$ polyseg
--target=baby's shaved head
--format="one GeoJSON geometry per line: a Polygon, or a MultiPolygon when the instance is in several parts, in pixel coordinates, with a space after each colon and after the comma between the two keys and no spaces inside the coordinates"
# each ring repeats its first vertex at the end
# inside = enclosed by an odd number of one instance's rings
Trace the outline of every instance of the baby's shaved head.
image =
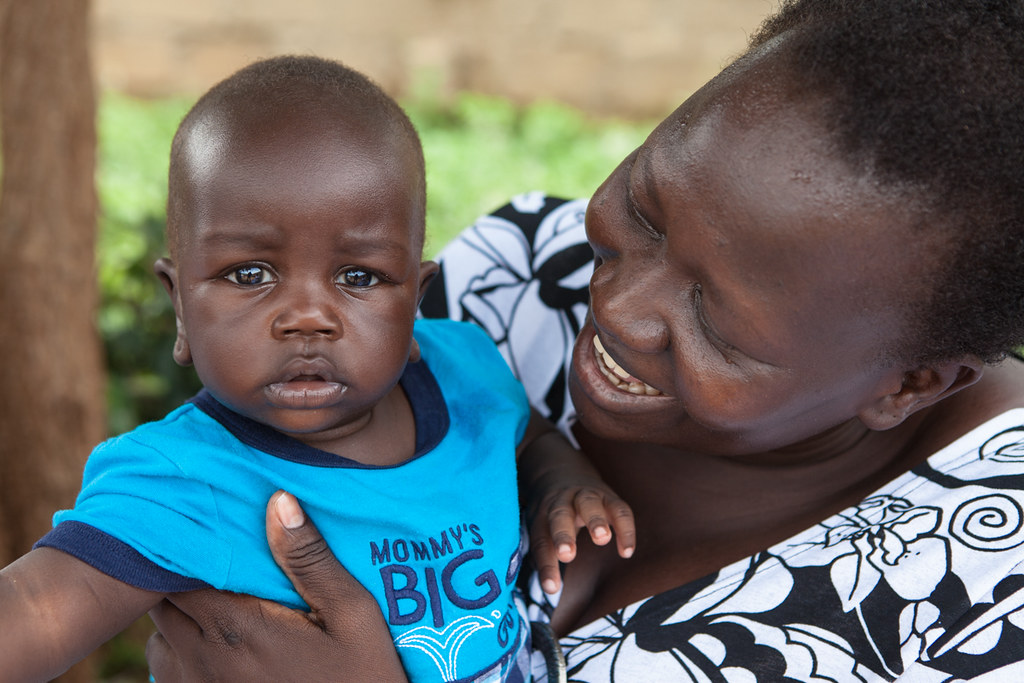
{"type": "MultiPolygon", "coordinates": [[[[214,86],[198,100],[180,124],[171,147],[167,210],[167,243],[171,257],[175,259],[192,221],[194,188],[203,181],[204,170],[238,140],[247,140],[269,120],[312,120],[324,126],[326,136],[330,130],[344,130],[374,137],[384,143],[388,153],[410,154],[419,173],[419,195],[413,198],[421,217],[425,210],[425,178],[422,148],[414,127],[400,106],[366,76],[335,61],[314,57],[280,56],[253,63],[214,86]]],[[[423,233],[417,236],[422,247],[423,233]]]]}

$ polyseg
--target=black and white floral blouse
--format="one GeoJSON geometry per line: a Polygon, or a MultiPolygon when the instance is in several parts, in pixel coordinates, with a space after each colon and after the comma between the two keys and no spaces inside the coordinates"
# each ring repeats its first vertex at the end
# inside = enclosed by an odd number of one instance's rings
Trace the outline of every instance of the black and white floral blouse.
{"type": "MultiPolygon", "coordinates": [[[[959,439],[859,503],[788,540],[703,579],[645,599],[582,628],[560,640],[568,681],[717,681],[733,683],[791,681],[1024,682],[1024,408],[1002,414],[959,439]]],[[[565,383],[573,340],[585,315],[592,256],[582,227],[586,201],[565,201],[534,193],[523,195],[464,231],[441,255],[442,273],[422,305],[424,316],[472,320],[488,331],[525,387],[533,405],[567,431],[574,418],[565,383]]],[[[558,600],[544,595],[533,581],[531,619],[544,621],[558,600]]],[[[534,680],[549,681],[544,655],[535,653],[534,680]]]]}

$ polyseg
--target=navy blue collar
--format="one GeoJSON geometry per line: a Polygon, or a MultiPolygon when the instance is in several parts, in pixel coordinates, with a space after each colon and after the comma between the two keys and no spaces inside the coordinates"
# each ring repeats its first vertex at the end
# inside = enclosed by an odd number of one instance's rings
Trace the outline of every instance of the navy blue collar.
{"type": "MultiPolygon", "coordinates": [[[[189,401],[214,419],[243,443],[274,456],[297,463],[323,467],[339,467],[373,469],[379,467],[365,464],[312,447],[263,424],[239,414],[220,403],[204,388],[189,401]]],[[[424,361],[408,363],[399,381],[409,400],[414,418],[416,435],[414,459],[434,449],[447,434],[450,422],[446,403],[435,378],[424,361]]]]}

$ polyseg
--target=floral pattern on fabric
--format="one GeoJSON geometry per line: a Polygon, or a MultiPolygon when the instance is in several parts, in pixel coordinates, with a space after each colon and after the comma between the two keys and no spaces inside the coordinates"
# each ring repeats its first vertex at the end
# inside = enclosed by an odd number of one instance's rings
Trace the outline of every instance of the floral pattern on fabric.
{"type": "Polygon", "coordinates": [[[508,206],[478,220],[442,252],[442,271],[420,305],[425,317],[445,317],[477,323],[488,332],[515,373],[525,385],[531,403],[546,417],[567,432],[571,406],[566,383],[572,347],[587,311],[589,279],[593,268],[593,254],[582,227],[587,202],[550,199],[537,192],[518,196],[508,206]]]}
{"type": "MultiPolygon", "coordinates": [[[[792,681],[943,683],[966,680],[996,683],[1024,680],[1024,412],[1017,409],[992,419],[857,504],[786,541],[698,581],[656,595],[607,616],[561,639],[569,681],[682,681],[734,683],[792,681]]],[[[567,432],[574,416],[565,384],[572,343],[585,315],[592,257],[583,228],[585,201],[563,201],[532,192],[477,222],[441,253],[442,274],[423,302],[424,315],[475,321],[488,331],[527,390],[531,403],[567,432]]],[[[531,619],[545,620],[558,598],[544,595],[535,579],[531,586],[531,619]]],[[[534,654],[534,681],[548,680],[543,657],[534,654]]]]}

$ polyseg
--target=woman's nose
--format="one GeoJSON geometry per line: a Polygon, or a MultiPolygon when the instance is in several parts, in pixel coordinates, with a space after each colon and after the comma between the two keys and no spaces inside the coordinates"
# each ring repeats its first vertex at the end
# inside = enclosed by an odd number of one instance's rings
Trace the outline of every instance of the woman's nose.
{"type": "Polygon", "coordinates": [[[338,297],[337,291],[325,292],[314,291],[314,287],[307,287],[282,301],[280,310],[272,322],[272,332],[275,338],[283,339],[296,336],[303,337],[317,336],[333,340],[341,336],[342,332],[341,320],[332,297],[338,297]]]}
{"type": "Polygon", "coordinates": [[[665,301],[664,283],[655,277],[639,275],[632,277],[630,283],[623,283],[621,279],[614,276],[603,281],[598,268],[591,286],[591,306],[595,322],[604,333],[614,336],[623,345],[639,353],[655,354],[664,351],[669,347],[670,339],[669,327],[660,308],[665,301]]]}

